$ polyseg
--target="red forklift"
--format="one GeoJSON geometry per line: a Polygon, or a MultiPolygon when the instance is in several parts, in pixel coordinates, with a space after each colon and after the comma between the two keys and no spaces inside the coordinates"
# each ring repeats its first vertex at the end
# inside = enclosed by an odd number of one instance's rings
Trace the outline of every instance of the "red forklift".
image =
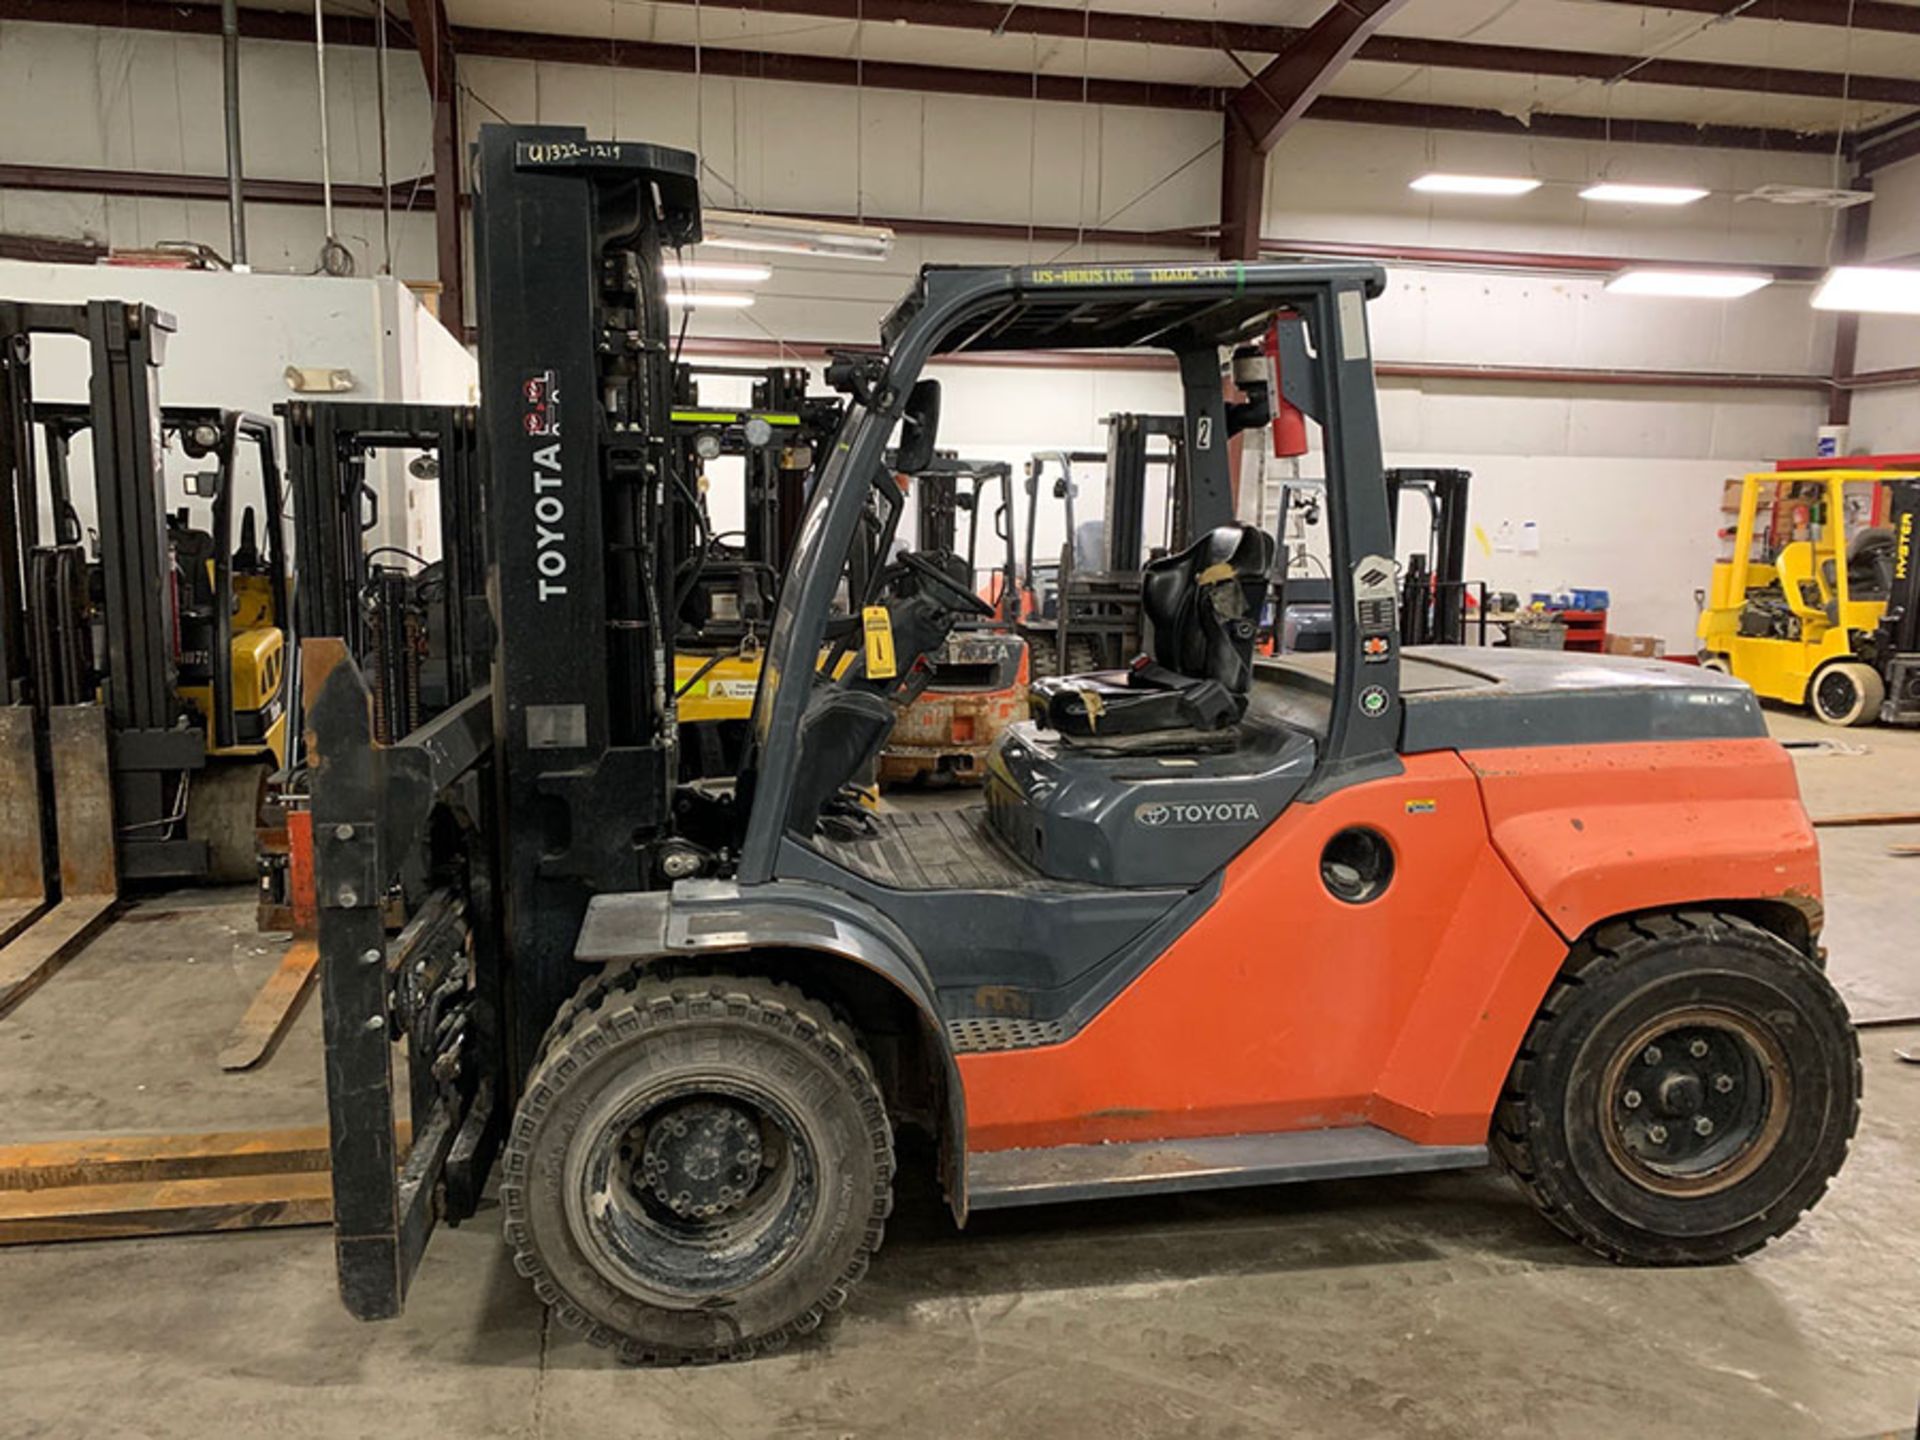
{"type": "Polygon", "coordinates": [[[780,584],[744,765],[736,780],[677,783],[670,506],[677,502],[662,252],[700,237],[696,157],[567,128],[484,128],[476,162],[492,645],[490,677],[394,745],[373,739],[364,680],[341,644],[306,640],[337,1257],[347,1307],[369,1320],[398,1313],[436,1223],[471,1218],[496,1159],[506,1246],[556,1320],[635,1362],[744,1358],[811,1334],[850,1300],[881,1246],[900,1164],[924,1152],[958,1224],[991,1207],[1478,1167],[1497,1157],[1550,1223],[1614,1262],[1693,1265],[1742,1257],[1793,1226],[1842,1164],[1859,1112],[1858,1043],[1822,964],[1819,856],[1790,765],[1746,687],[1712,672],[1624,658],[1402,646],[1366,306],[1385,286],[1379,266],[1336,261],[925,267],[870,349],[835,357],[828,379],[849,401],[780,584]],[[893,475],[933,458],[942,357],[1069,348],[1170,350],[1179,360],[1195,485],[1227,487],[1223,358],[1276,327],[1282,397],[1321,429],[1336,625],[1327,653],[1254,659],[1275,539],[1229,522],[1143,567],[1146,665],[1058,678],[1038,715],[1002,735],[980,804],[880,812],[856,832],[831,821],[887,741],[913,667],[988,604],[942,563],[893,543],[906,501],[893,475]],[[395,1050],[404,1051],[411,1147],[395,1143],[395,1050]]]}

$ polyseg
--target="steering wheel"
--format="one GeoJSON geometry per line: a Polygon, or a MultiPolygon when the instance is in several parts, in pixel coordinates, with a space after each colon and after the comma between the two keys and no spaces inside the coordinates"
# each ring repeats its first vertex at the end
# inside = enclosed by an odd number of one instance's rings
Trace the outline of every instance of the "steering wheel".
{"type": "Polygon", "coordinates": [[[933,587],[952,608],[993,619],[997,613],[993,606],[965,587],[942,568],[913,551],[901,550],[896,558],[933,587]]]}

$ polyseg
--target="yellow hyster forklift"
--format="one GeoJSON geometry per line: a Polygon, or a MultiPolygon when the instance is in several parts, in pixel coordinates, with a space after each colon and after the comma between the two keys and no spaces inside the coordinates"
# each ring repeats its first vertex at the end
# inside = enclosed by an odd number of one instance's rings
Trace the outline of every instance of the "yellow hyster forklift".
{"type": "Polygon", "coordinates": [[[1915,517],[1920,508],[1920,468],[1855,461],[1841,467],[1784,469],[1744,476],[1731,559],[1717,563],[1699,625],[1702,664],[1745,680],[1760,697],[1811,709],[1820,719],[1834,725],[1920,724],[1920,570],[1914,565],[1915,517]],[[1872,498],[1884,524],[1858,525],[1848,539],[1848,488],[1872,498]]]}
{"type": "Polygon", "coordinates": [[[1728,677],[1652,661],[1440,646],[1403,649],[1366,309],[1384,273],[1351,261],[926,267],[883,323],[877,348],[837,355],[827,373],[849,404],[813,486],[780,586],[738,779],[681,783],[675,697],[675,508],[689,502],[672,410],[662,252],[700,238],[696,157],[561,127],[484,128],[475,163],[492,666],[443,713],[392,745],[374,739],[360,668],[332,636],[305,640],[337,1267],[347,1308],[365,1319],[398,1314],[436,1223],[472,1218],[496,1158],[500,1216],[513,1263],[560,1322],[634,1360],[716,1360],[772,1350],[846,1306],[881,1245],[901,1163],[926,1163],[959,1222],[992,1207],[1475,1167],[1496,1156],[1552,1225],[1617,1263],[1700,1264],[1747,1255],[1795,1224],[1841,1165],[1858,1117],[1859,1048],[1822,964],[1819,855],[1785,751],[1768,737],[1753,692],[1728,677]],[[894,544],[906,500],[897,481],[935,453],[941,357],[1023,351],[1165,349],[1178,357],[1195,514],[1230,493],[1223,358],[1273,332],[1283,399],[1321,428],[1333,597],[1333,646],[1321,655],[1254,657],[1275,538],[1228,520],[1141,567],[1142,658],[1035,685],[1036,716],[1001,736],[978,804],[891,808],[840,824],[847,792],[888,741],[900,694],[961,619],[993,608],[936,558],[894,544]],[[404,1050],[410,1143],[396,1139],[395,1048],[404,1050]]]}
{"type": "Polygon", "coordinates": [[[104,923],[125,880],[245,881],[252,879],[255,818],[268,774],[285,753],[288,589],[280,485],[270,422],[235,411],[159,408],[156,382],[172,320],[149,307],[94,300],[81,305],[0,301],[0,658],[6,690],[0,710],[0,940],[0,1011],[17,1001],[104,923]],[[91,375],[87,405],[34,407],[32,347],[48,336],[89,346],[91,375]],[[164,453],[172,445],[212,467],[189,477],[190,492],[211,503],[211,531],[166,511],[164,453]],[[89,431],[96,517],[90,535],[83,528],[70,473],[71,441],[89,431]],[[248,449],[257,454],[262,510],[235,517],[238,459],[248,449]],[[48,474],[43,495],[36,453],[36,426],[44,433],[48,474]]]}

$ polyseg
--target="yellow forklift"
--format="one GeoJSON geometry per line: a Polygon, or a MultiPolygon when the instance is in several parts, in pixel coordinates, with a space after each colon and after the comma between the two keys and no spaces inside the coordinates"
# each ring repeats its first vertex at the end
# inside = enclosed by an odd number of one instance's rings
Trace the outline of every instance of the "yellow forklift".
{"type": "Polygon", "coordinates": [[[1702,666],[1735,675],[1765,699],[1808,708],[1824,722],[1842,726],[1920,723],[1920,593],[1912,553],[1915,512],[1920,509],[1920,466],[1857,459],[1843,466],[1750,473],[1743,478],[1731,559],[1717,563],[1698,627],[1702,666]],[[1875,512],[1888,523],[1857,525],[1848,537],[1847,487],[1879,487],[1875,512]]]}
{"type": "Polygon", "coordinates": [[[761,652],[817,455],[830,440],[843,412],[840,398],[807,395],[808,372],[802,367],[754,368],[682,363],[675,367],[676,402],[670,414],[671,431],[686,451],[685,491],[675,512],[676,594],[679,623],[675,660],[675,698],[678,722],[685,728],[681,750],[683,779],[734,774],[760,682],[761,652]],[[709,502],[709,464],[734,457],[743,464],[742,527],[735,531],[716,530],[709,502]],[[745,408],[701,403],[702,378],[751,380],[750,405],[745,408]]]}
{"type": "Polygon", "coordinates": [[[70,304],[0,301],[0,706],[0,1013],[24,997],[107,922],[124,881],[230,882],[252,880],[255,819],[269,772],[285,752],[288,589],[282,499],[270,421],[210,408],[160,409],[156,379],[173,319],[149,307],[108,300],[70,304]],[[91,361],[88,402],[81,406],[35,406],[31,366],[36,342],[86,343],[91,361]],[[189,478],[190,493],[211,503],[210,531],[166,509],[164,457],[169,446],[212,467],[189,478]],[[257,447],[263,502],[264,546],[250,509],[235,523],[235,461],[246,447],[257,447]],[[83,430],[90,434],[95,521],[86,528],[73,498],[70,445],[83,430]],[[45,495],[36,454],[36,430],[46,445],[45,495]]]}

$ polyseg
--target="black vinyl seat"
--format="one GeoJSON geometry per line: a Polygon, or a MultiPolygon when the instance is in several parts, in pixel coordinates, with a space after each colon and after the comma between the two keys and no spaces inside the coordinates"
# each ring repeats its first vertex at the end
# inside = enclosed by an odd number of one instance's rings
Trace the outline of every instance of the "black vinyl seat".
{"type": "Polygon", "coordinates": [[[1245,711],[1252,675],[1252,649],[1275,552],[1273,537],[1255,527],[1237,525],[1220,526],[1180,553],[1150,562],[1142,578],[1142,607],[1148,627],[1150,651],[1127,669],[1055,677],[1035,682],[1030,691],[1034,715],[1069,741],[1124,742],[1131,737],[1192,738],[1203,744],[1207,737],[1226,738],[1245,711]]]}

